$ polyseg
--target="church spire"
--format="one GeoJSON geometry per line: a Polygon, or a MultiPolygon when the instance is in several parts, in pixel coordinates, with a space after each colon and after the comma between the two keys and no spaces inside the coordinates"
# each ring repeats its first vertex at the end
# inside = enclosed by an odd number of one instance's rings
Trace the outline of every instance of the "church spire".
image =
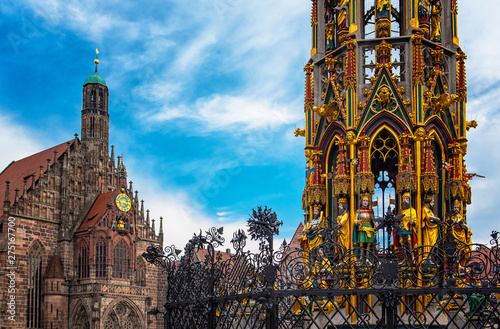
{"type": "Polygon", "coordinates": [[[118,157],[117,172],[117,178],[122,178],[126,180],[127,176],[126,167],[124,164],[123,159],[123,155],[119,156],[118,157]]]}
{"type": "Polygon", "coordinates": [[[111,154],[110,161],[113,168],[115,167],[115,158],[114,149],[114,145],[111,145],[111,154]]]}

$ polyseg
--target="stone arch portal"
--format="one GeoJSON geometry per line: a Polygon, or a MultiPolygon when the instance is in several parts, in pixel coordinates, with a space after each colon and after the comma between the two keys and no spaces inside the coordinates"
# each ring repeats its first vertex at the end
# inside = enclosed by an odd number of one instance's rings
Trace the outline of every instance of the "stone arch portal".
{"type": "Polygon", "coordinates": [[[122,299],[111,305],[109,309],[104,317],[104,329],[145,329],[144,322],[137,307],[131,302],[125,299],[122,299]]]}
{"type": "Polygon", "coordinates": [[[72,324],[71,328],[76,329],[91,329],[90,315],[89,311],[87,309],[83,304],[82,302],[79,302],[75,309],[73,313],[72,320],[72,324]]]}

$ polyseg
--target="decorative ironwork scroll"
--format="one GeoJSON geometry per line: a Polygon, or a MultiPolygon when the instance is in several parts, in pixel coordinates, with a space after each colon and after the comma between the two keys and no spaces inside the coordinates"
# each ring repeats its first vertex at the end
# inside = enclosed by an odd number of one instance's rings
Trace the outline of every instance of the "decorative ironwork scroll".
{"type": "MultiPolygon", "coordinates": [[[[495,231],[491,234],[491,246],[468,243],[456,238],[459,224],[450,218],[439,223],[439,238],[433,246],[417,246],[412,250],[390,246],[386,249],[378,248],[375,242],[369,250],[359,248],[347,249],[338,243],[338,228],[331,225],[320,232],[322,243],[309,250],[292,248],[284,241],[276,251],[272,248],[273,238],[281,224],[269,208],[257,208],[249,218],[250,237],[262,241],[259,252],[243,251],[246,241],[246,234],[242,229],[234,233],[232,242],[237,252],[224,258],[215,250],[202,262],[194,255],[202,248],[223,244],[222,229],[209,229],[204,236],[201,232],[189,241],[184,254],[177,263],[177,250],[170,246],[162,255],[162,248],[150,246],[143,257],[149,262],[167,269],[167,298],[164,311],[151,310],[150,314],[163,314],[166,328],[386,328],[492,328],[500,326],[500,250],[500,234],[495,231]]],[[[390,232],[397,229],[399,218],[388,211],[384,218],[378,220],[378,228],[390,232]]]]}

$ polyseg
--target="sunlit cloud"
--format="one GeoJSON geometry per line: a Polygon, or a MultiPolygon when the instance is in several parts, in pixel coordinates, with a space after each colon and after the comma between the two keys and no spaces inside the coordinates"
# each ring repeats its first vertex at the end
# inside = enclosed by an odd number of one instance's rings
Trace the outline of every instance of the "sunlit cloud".
{"type": "Polygon", "coordinates": [[[197,102],[190,108],[185,106],[181,107],[171,108],[165,107],[158,113],[148,116],[148,119],[157,124],[164,122],[182,118],[192,120],[200,124],[204,130],[215,131],[225,130],[233,132],[237,134],[246,131],[279,126],[296,122],[301,117],[300,112],[296,111],[296,108],[292,108],[279,104],[275,104],[265,100],[261,100],[251,97],[234,97],[222,95],[215,95],[207,99],[202,99],[197,102]]]}
{"type": "Polygon", "coordinates": [[[43,141],[41,141],[32,134],[29,133],[30,129],[26,126],[15,123],[8,115],[4,114],[5,109],[0,109],[0,139],[3,143],[0,143],[0,171],[2,171],[8,164],[14,160],[18,160],[43,150],[43,141]]]}

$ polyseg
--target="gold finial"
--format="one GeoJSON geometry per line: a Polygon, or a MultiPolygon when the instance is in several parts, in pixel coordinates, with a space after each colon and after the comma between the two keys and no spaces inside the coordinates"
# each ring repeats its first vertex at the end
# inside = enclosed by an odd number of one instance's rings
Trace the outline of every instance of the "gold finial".
{"type": "Polygon", "coordinates": [[[97,48],[96,49],[96,60],[95,58],[94,62],[96,65],[95,72],[97,72],[97,64],[99,64],[98,55],[99,52],[97,48]]]}

